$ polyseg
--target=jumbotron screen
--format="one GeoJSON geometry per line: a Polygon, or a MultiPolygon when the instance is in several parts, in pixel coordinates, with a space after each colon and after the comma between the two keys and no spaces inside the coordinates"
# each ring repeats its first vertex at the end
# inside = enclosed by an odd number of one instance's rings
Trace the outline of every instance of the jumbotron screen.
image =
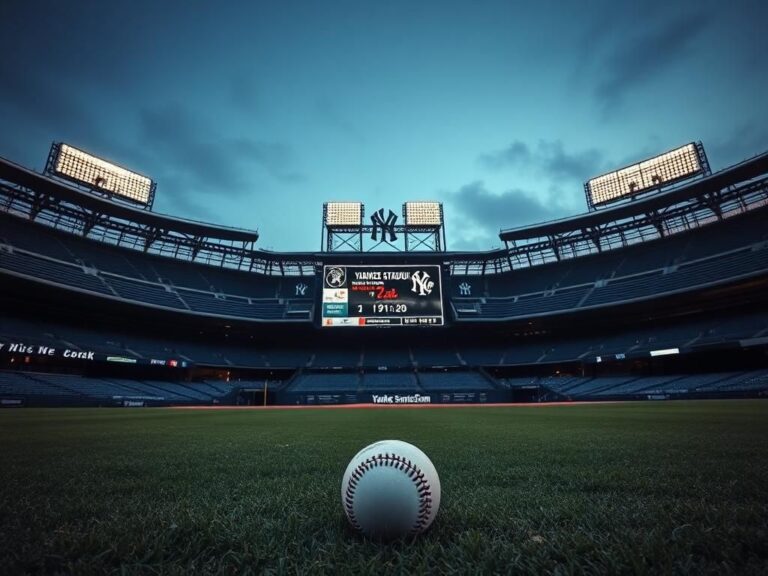
{"type": "Polygon", "coordinates": [[[366,327],[375,326],[442,326],[444,322],[440,265],[370,266],[326,265],[323,272],[322,309],[321,323],[323,327],[346,326],[366,327]]]}

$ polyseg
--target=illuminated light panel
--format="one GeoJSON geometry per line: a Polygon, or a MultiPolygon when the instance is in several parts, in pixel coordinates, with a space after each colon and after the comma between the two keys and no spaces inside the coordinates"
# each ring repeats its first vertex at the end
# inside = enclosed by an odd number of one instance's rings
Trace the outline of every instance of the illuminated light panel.
{"type": "Polygon", "coordinates": [[[701,161],[695,144],[691,143],[642,162],[624,168],[589,180],[586,184],[586,188],[593,206],[598,206],[636,194],[645,190],[693,176],[702,171],[701,161]]]}
{"type": "Polygon", "coordinates": [[[666,349],[654,350],[650,351],[650,356],[655,357],[659,356],[674,355],[679,354],[679,348],[669,348],[671,349],[666,349]]]}
{"type": "Polygon", "coordinates": [[[443,222],[442,207],[440,203],[436,202],[431,202],[420,201],[416,202],[406,202],[404,206],[404,210],[406,225],[427,226],[440,226],[443,222]]]}
{"type": "Polygon", "coordinates": [[[326,205],[326,226],[360,226],[362,223],[362,203],[358,202],[328,202],[326,205]]]}
{"type": "Polygon", "coordinates": [[[96,189],[107,191],[145,205],[149,202],[152,186],[151,179],[108,162],[66,144],[61,144],[54,166],[56,173],[88,185],[96,189]]]}

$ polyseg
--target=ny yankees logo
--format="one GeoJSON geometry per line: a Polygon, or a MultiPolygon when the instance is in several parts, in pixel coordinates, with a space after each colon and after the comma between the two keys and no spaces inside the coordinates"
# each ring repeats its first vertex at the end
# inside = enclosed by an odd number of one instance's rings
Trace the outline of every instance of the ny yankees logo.
{"type": "Polygon", "coordinates": [[[299,296],[305,296],[308,288],[308,285],[304,283],[297,283],[295,287],[296,294],[294,295],[299,296]]]}
{"type": "Polygon", "coordinates": [[[412,287],[412,292],[416,293],[420,296],[425,296],[431,294],[435,284],[431,281],[428,272],[418,271],[412,275],[411,279],[413,284],[412,287]]]}
{"type": "Polygon", "coordinates": [[[386,220],[384,220],[384,208],[382,208],[372,214],[371,219],[373,226],[371,237],[374,241],[378,240],[378,230],[381,229],[382,241],[386,241],[385,235],[389,232],[389,241],[393,242],[397,240],[397,237],[395,233],[395,226],[397,219],[397,215],[390,210],[386,220]]]}
{"type": "Polygon", "coordinates": [[[329,268],[326,274],[325,281],[327,286],[334,288],[342,287],[346,280],[345,270],[340,267],[332,267],[334,268],[329,268]]]}
{"type": "Polygon", "coordinates": [[[472,285],[467,282],[461,282],[463,283],[459,284],[460,295],[465,296],[470,296],[471,294],[471,286],[472,285]]]}

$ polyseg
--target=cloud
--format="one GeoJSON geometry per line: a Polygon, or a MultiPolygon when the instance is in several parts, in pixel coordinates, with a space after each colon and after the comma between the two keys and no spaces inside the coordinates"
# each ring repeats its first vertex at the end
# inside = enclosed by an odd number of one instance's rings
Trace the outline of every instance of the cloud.
{"type": "Polygon", "coordinates": [[[252,178],[252,168],[257,167],[278,181],[288,183],[300,181],[303,177],[296,167],[296,160],[292,149],[285,143],[256,140],[248,137],[232,137],[226,136],[193,115],[187,108],[179,104],[170,104],[162,107],[142,110],[139,115],[139,135],[141,144],[144,148],[161,156],[165,168],[170,168],[178,179],[188,181],[200,191],[235,196],[247,192],[252,178]]]}
{"type": "Polygon", "coordinates": [[[454,222],[449,222],[452,238],[456,239],[454,249],[488,249],[499,244],[498,233],[502,229],[551,220],[565,215],[565,211],[559,206],[545,204],[521,189],[511,189],[499,194],[495,194],[487,189],[483,181],[475,181],[445,195],[445,201],[451,205],[450,214],[457,215],[454,222]]]}
{"type": "Polygon", "coordinates": [[[79,100],[70,93],[66,83],[23,67],[14,67],[10,62],[0,59],[0,78],[3,78],[3,87],[0,91],[0,119],[6,127],[13,122],[18,124],[20,120],[26,128],[35,127],[43,128],[48,132],[71,137],[79,136],[94,129],[91,117],[79,100]]]}
{"type": "Polygon", "coordinates": [[[506,148],[502,150],[482,155],[479,158],[479,162],[490,169],[500,169],[522,165],[526,165],[530,163],[532,154],[527,145],[523,141],[516,140],[506,148]]]}
{"type": "Polygon", "coordinates": [[[288,145],[278,142],[272,142],[256,141],[245,138],[239,138],[227,142],[239,153],[259,164],[273,177],[284,182],[298,182],[304,180],[304,176],[294,168],[295,159],[293,150],[288,145]]]}
{"type": "MultiPolygon", "coordinates": [[[[684,56],[686,52],[709,23],[709,17],[702,12],[687,12],[641,34],[631,37],[622,44],[614,48],[597,73],[601,78],[595,89],[595,95],[600,106],[605,114],[611,114],[620,107],[628,94],[672,66],[684,56]]],[[[645,20],[646,25],[653,20],[645,20]]]]}
{"type": "Polygon", "coordinates": [[[533,150],[525,143],[517,139],[506,148],[502,150],[481,155],[478,160],[480,164],[492,170],[500,170],[508,168],[534,169],[538,173],[553,181],[572,180],[583,182],[603,170],[604,164],[603,154],[599,150],[592,148],[574,153],[567,153],[561,140],[548,141],[540,140],[533,150]]]}

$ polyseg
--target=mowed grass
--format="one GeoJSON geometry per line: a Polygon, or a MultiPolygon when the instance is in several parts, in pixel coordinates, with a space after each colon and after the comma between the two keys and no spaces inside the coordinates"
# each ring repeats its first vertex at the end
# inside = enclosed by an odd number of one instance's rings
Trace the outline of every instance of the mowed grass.
{"type": "Polygon", "coordinates": [[[768,573],[768,401],[679,402],[489,408],[192,411],[164,409],[25,409],[0,411],[0,573],[247,574],[581,573],[768,573]],[[436,522],[428,532],[410,540],[384,544],[371,543],[349,529],[340,506],[340,480],[350,458],[367,443],[386,438],[404,439],[421,447],[435,463],[442,482],[443,500],[436,522]]]}

